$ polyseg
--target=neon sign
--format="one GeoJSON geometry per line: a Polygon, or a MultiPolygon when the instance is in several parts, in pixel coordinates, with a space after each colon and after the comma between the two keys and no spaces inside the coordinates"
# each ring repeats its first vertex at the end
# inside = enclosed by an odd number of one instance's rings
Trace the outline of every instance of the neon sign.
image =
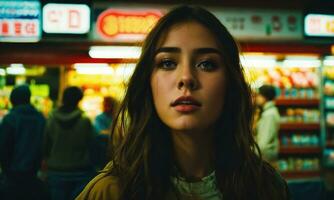
{"type": "Polygon", "coordinates": [[[109,9],[99,15],[96,26],[98,32],[103,38],[108,39],[122,38],[126,37],[131,40],[132,39],[143,39],[146,35],[153,27],[157,22],[163,14],[161,12],[153,10],[151,11],[141,11],[137,12],[131,11],[124,11],[109,9]]]}
{"type": "Polygon", "coordinates": [[[87,5],[83,4],[62,4],[48,3],[43,8],[43,29],[46,33],[50,33],[83,34],[88,33],[90,28],[90,9],[87,5]]]}
{"type": "Polygon", "coordinates": [[[35,42],[39,41],[41,37],[40,20],[41,15],[40,6],[40,1],[0,1],[0,42],[35,42]]]}
{"type": "Polygon", "coordinates": [[[317,36],[334,37],[334,15],[316,14],[307,14],[304,21],[304,30],[306,35],[309,36],[317,36]]]}

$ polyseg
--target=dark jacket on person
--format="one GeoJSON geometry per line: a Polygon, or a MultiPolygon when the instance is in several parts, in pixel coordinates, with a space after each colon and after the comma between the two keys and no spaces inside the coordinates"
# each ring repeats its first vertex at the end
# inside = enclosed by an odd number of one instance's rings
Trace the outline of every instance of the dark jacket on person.
{"type": "Polygon", "coordinates": [[[1,167],[5,175],[11,174],[30,175],[35,175],[40,167],[42,158],[42,150],[43,136],[45,125],[45,119],[42,114],[35,109],[31,104],[21,104],[23,105],[18,105],[11,109],[9,113],[4,117],[2,122],[0,125],[0,159],[1,167]]]}
{"type": "Polygon", "coordinates": [[[85,170],[89,170],[92,166],[90,154],[91,154],[91,147],[95,134],[93,127],[88,117],[84,113],[83,111],[78,108],[70,110],[60,108],[52,112],[48,119],[45,131],[44,150],[44,155],[49,170],[67,172],[85,170]]]}

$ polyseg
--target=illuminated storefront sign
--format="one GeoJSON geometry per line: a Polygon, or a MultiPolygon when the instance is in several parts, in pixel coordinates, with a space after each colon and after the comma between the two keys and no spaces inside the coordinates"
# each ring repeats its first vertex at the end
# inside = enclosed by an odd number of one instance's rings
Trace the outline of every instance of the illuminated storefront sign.
{"type": "Polygon", "coordinates": [[[262,41],[266,40],[271,41],[294,40],[303,40],[302,19],[303,16],[301,11],[295,10],[285,10],[271,9],[273,10],[265,9],[241,9],[227,8],[222,10],[220,9],[212,9],[213,12],[218,18],[227,28],[236,39],[246,41],[262,41]]]}
{"type": "Polygon", "coordinates": [[[4,1],[0,0],[0,42],[35,42],[39,41],[41,37],[40,20],[40,1],[4,1]]]}
{"type": "Polygon", "coordinates": [[[126,11],[122,10],[108,9],[100,14],[97,19],[96,28],[100,36],[104,39],[133,41],[134,40],[142,40],[153,27],[159,19],[163,14],[159,11],[154,10],[142,11],[126,11]]]}
{"type": "Polygon", "coordinates": [[[304,27],[305,35],[309,36],[328,37],[334,37],[334,15],[316,14],[309,14],[305,16],[304,23],[304,27]]]}
{"type": "Polygon", "coordinates": [[[90,9],[87,5],[81,4],[62,4],[48,3],[43,8],[43,31],[47,33],[70,34],[84,34],[89,32],[90,26],[90,9]]]}

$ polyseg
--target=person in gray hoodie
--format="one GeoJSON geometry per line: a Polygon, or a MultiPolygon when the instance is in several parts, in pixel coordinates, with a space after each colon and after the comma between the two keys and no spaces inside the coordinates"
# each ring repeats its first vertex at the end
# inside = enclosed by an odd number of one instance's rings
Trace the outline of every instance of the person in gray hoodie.
{"type": "Polygon", "coordinates": [[[91,159],[91,149],[95,135],[94,128],[90,120],[78,106],[83,97],[83,93],[80,88],[73,86],[64,89],[62,101],[62,105],[51,113],[48,119],[45,131],[44,148],[44,157],[47,169],[47,180],[53,200],[69,200],[74,198],[83,189],[86,184],[95,174],[94,168],[91,159]]]}
{"type": "Polygon", "coordinates": [[[3,119],[0,125],[0,162],[4,178],[1,185],[0,192],[0,199],[32,199],[36,200],[41,199],[47,199],[47,193],[42,181],[37,178],[37,173],[40,168],[42,159],[42,150],[43,136],[45,124],[45,119],[43,115],[33,107],[30,103],[31,92],[28,85],[20,85],[13,89],[10,95],[10,100],[13,107],[3,119]]]}

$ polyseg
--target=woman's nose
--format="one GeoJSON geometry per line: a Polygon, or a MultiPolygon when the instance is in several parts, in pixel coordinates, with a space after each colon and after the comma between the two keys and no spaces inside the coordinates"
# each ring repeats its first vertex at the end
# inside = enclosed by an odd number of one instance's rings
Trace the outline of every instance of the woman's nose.
{"type": "Polygon", "coordinates": [[[198,85],[198,82],[195,76],[194,71],[190,65],[185,65],[187,66],[182,66],[180,72],[180,77],[177,85],[178,89],[182,90],[184,89],[193,90],[197,89],[198,85]]]}

